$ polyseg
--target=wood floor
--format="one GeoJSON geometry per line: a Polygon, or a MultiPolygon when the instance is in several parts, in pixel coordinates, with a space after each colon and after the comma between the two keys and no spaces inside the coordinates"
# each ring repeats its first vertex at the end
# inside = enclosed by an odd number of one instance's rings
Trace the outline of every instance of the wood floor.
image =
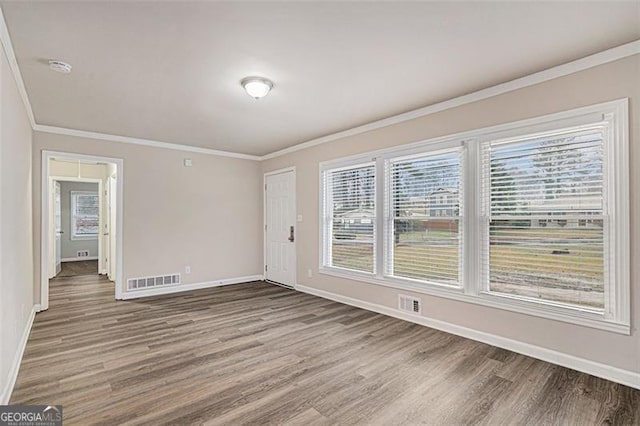
{"type": "Polygon", "coordinates": [[[261,282],[243,284],[131,301],[114,302],[114,284],[94,275],[52,280],[49,310],[37,315],[10,403],[63,404],[66,425],[113,424],[208,424],[212,425],[271,424],[312,425],[349,424],[385,425],[428,424],[576,424],[638,424],[640,420],[640,391],[460,337],[261,282]]]}
{"type": "Polygon", "coordinates": [[[91,260],[87,261],[61,262],[61,270],[56,276],[56,278],[68,277],[84,275],[98,275],[98,260],[91,260]]]}

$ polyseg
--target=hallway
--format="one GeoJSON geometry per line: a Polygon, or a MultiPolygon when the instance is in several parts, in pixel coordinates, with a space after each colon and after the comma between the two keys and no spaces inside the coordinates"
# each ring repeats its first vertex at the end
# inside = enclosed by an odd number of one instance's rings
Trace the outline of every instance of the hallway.
{"type": "Polygon", "coordinates": [[[98,260],[90,260],[86,261],[62,262],[61,265],[62,267],[60,272],[52,279],[57,279],[65,277],[82,276],[87,275],[91,275],[95,276],[98,275],[98,260]]]}

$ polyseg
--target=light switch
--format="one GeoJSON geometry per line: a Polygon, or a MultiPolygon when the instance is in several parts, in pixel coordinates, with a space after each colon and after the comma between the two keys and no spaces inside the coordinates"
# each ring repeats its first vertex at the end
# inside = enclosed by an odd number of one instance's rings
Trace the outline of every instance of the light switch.
{"type": "Polygon", "coordinates": [[[297,222],[302,222],[303,220],[303,216],[301,215],[297,215],[297,222]]]}
{"type": "Polygon", "coordinates": [[[187,167],[192,167],[192,159],[188,158],[185,158],[184,161],[184,166],[187,167]]]}

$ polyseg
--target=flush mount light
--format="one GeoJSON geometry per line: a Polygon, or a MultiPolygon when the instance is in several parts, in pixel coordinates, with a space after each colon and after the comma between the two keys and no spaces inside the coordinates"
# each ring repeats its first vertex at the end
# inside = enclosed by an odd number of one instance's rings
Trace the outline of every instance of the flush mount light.
{"type": "Polygon", "coordinates": [[[241,84],[244,88],[248,95],[256,99],[264,97],[268,94],[273,87],[273,83],[269,80],[265,78],[259,77],[247,77],[241,80],[241,84]]]}
{"type": "Polygon", "coordinates": [[[57,60],[49,60],[49,68],[54,71],[65,74],[69,74],[72,70],[72,66],[69,64],[65,62],[57,60]]]}

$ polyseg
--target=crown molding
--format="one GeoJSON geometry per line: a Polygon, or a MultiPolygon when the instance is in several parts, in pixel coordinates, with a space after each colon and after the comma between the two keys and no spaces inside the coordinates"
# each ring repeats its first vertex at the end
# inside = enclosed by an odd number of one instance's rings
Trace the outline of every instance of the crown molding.
{"type": "Polygon", "coordinates": [[[16,82],[17,88],[22,99],[32,128],[34,128],[36,124],[33,112],[26,90],[17,62],[8,30],[2,9],[0,7],[0,41],[2,44],[4,52],[16,82]]]}
{"type": "Polygon", "coordinates": [[[36,124],[33,129],[33,131],[93,139],[138,145],[188,152],[226,157],[256,161],[260,161],[262,157],[253,155],[223,151],[187,145],[170,143],[153,140],[101,133],[81,130],[36,124]]]}
{"type": "Polygon", "coordinates": [[[500,84],[445,101],[400,114],[305,142],[262,156],[260,160],[266,160],[284,155],[315,146],[396,124],[478,101],[541,83],[634,55],[640,53],[640,39],[632,42],[591,55],[583,58],[500,84]]]}
{"type": "Polygon", "coordinates": [[[17,62],[2,9],[0,7],[0,39],[32,127],[34,131],[80,137],[182,151],[257,161],[262,161],[274,158],[322,144],[396,124],[467,104],[537,84],[611,62],[640,53],[640,40],[635,41],[591,55],[586,57],[523,77],[465,95],[356,127],[297,144],[262,156],[238,153],[152,140],[38,124],[35,120],[34,115],[17,62]]]}

